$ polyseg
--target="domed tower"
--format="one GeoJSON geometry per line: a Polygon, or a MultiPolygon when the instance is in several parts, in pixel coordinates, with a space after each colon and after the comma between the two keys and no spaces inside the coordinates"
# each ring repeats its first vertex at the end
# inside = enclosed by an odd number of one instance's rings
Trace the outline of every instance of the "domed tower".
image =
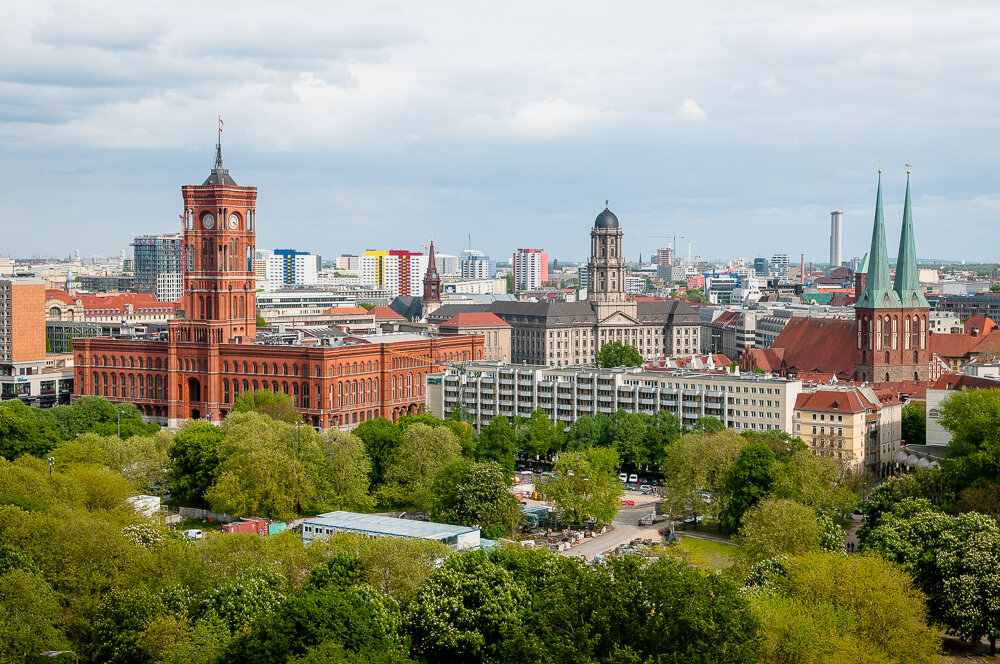
{"type": "Polygon", "coordinates": [[[599,320],[614,312],[623,310],[629,303],[626,293],[626,264],[623,252],[623,235],[617,216],[610,211],[606,204],[605,210],[596,217],[591,234],[591,253],[587,276],[588,300],[593,303],[599,320]]]}

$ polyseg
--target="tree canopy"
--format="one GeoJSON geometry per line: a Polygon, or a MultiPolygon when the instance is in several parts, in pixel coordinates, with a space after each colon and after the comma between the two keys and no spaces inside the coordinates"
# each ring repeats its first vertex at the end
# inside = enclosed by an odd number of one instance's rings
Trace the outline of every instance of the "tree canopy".
{"type": "Polygon", "coordinates": [[[641,366],[643,362],[643,358],[637,349],[633,346],[617,341],[609,343],[603,344],[596,355],[596,366],[603,368],[626,367],[641,366]]]}

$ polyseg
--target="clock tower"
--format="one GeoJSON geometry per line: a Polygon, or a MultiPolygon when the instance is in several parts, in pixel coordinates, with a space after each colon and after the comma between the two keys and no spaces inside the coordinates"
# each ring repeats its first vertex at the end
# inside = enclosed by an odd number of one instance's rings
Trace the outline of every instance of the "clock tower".
{"type": "Polygon", "coordinates": [[[183,302],[186,318],[174,326],[177,341],[214,344],[239,342],[256,337],[256,285],[253,264],[255,244],[255,206],[257,187],[239,187],[223,165],[220,136],[214,167],[202,185],[182,186],[184,206],[184,295],[183,302]]]}

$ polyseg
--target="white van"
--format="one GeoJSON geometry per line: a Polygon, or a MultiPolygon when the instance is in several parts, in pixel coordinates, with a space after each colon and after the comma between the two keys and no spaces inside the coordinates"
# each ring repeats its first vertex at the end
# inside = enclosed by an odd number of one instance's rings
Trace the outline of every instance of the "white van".
{"type": "Polygon", "coordinates": [[[628,480],[628,475],[625,473],[619,473],[619,478],[622,483],[626,483],[628,480]]]}
{"type": "Polygon", "coordinates": [[[199,529],[191,529],[182,531],[182,535],[187,538],[197,540],[203,538],[203,531],[199,529]]]}

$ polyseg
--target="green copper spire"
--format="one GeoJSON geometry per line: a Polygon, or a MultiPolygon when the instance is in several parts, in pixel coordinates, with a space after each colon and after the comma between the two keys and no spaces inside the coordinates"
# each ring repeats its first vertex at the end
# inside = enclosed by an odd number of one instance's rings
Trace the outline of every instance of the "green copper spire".
{"type": "Polygon", "coordinates": [[[855,304],[855,308],[899,308],[900,302],[898,294],[892,289],[885,236],[881,186],[881,169],[879,174],[874,225],[869,256],[869,262],[865,288],[861,296],[855,304]]]}
{"type": "Polygon", "coordinates": [[[920,287],[913,233],[909,177],[909,169],[907,169],[907,182],[902,227],[896,265],[896,271],[894,287],[903,307],[929,307],[920,287]]]}

